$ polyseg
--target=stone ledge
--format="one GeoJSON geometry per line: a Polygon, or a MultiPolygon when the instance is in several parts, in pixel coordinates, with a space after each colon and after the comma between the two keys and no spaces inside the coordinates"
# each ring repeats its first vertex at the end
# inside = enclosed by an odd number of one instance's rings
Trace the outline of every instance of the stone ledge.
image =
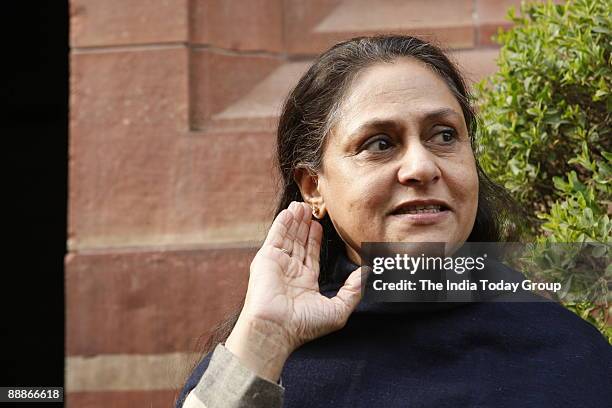
{"type": "Polygon", "coordinates": [[[409,2],[398,0],[357,0],[341,2],[334,0],[322,0],[307,2],[296,0],[288,0],[285,4],[285,25],[286,51],[292,54],[303,54],[312,55],[320,53],[338,41],[358,36],[379,34],[391,32],[405,34],[418,35],[440,43],[449,48],[469,48],[475,45],[472,0],[416,0],[409,2]]]}
{"type": "Polygon", "coordinates": [[[200,352],[209,331],[229,313],[236,310],[246,290],[250,263],[258,248],[229,248],[216,249],[167,251],[111,252],[91,254],[67,254],[66,259],[65,291],[66,295],[66,355],[86,357],[107,354],[164,354],[178,352],[200,352]]]}
{"type": "Polygon", "coordinates": [[[171,0],[156,2],[153,8],[150,2],[139,0],[70,0],[70,43],[72,47],[84,47],[107,46],[177,42],[184,42],[188,40],[188,28],[187,21],[188,17],[187,0],[171,0]]]}
{"type": "Polygon", "coordinates": [[[136,407],[157,408],[165,408],[172,407],[176,398],[178,397],[178,391],[174,390],[152,391],[117,391],[95,392],[79,392],[73,393],[68,390],[66,397],[65,395],[66,406],[74,408],[132,408],[136,407]]]}

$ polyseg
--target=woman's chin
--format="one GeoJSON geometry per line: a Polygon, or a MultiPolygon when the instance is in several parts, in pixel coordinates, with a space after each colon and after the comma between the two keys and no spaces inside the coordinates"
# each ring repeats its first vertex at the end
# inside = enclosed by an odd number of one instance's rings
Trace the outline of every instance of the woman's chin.
{"type": "Polygon", "coordinates": [[[457,232],[456,228],[449,228],[448,222],[443,224],[423,226],[403,226],[389,235],[393,239],[386,239],[385,242],[402,242],[425,243],[453,243],[457,242],[457,232]]]}
{"type": "Polygon", "coordinates": [[[408,233],[404,232],[396,234],[392,234],[390,238],[382,240],[384,242],[420,243],[424,244],[433,243],[444,243],[447,250],[453,248],[455,249],[461,246],[465,240],[459,239],[455,230],[451,231],[447,230],[441,230],[439,231],[412,231],[408,233]]]}

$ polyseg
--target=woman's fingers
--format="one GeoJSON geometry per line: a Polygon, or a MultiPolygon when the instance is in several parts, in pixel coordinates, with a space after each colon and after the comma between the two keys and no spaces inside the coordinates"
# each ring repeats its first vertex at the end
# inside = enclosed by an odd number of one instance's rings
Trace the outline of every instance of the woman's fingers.
{"type": "Polygon", "coordinates": [[[282,210],[274,220],[264,242],[264,245],[269,245],[279,249],[283,249],[289,253],[292,249],[292,241],[287,238],[289,231],[293,226],[294,222],[293,215],[287,210],[282,210]]]}
{"type": "Polygon", "coordinates": [[[295,257],[295,242],[298,232],[300,225],[300,219],[301,215],[300,211],[300,204],[297,202],[291,202],[288,209],[292,217],[293,221],[290,227],[287,232],[286,239],[286,244],[289,248],[289,254],[293,257],[295,257]]]}
{"type": "Polygon", "coordinates": [[[364,282],[367,277],[367,270],[361,267],[352,272],[347,279],[334,298],[330,299],[334,302],[336,309],[336,316],[338,320],[336,323],[341,325],[341,328],[346,322],[346,321],[361,299],[362,297],[362,279],[364,282]]]}
{"type": "Polygon", "coordinates": [[[309,207],[306,203],[291,202],[287,209],[281,211],[275,219],[272,224],[263,245],[269,245],[281,249],[293,258],[302,263],[305,262],[306,255],[308,248],[308,239],[310,227],[310,214],[309,207]]]}
{"type": "Polygon", "coordinates": [[[292,255],[294,250],[294,244],[298,231],[300,221],[296,216],[296,211],[298,207],[298,202],[292,202],[287,209],[282,210],[275,219],[269,231],[264,244],[270,245],[282,250],[288,255],[292,255]]]}
{"type": "Polygon", "coordinates": [[[304,333],[318,333],[316,337],[339,329],[345,325],[348,318],[362,298],[362,281],[363,267],[353,271],[335,296],[330,299],[319,293],[317,283],[320,265],[320,251],[323,234],[323,228],[319,222],[312,220],[310,206],[301,202],[292,202],[287,209],[281,211],[273,222],[263,245],[251,266],[259,279],[249,280],[249,288],[247,293],[247,301],[251,292],[260,298],[246,302],[251,308],[266,316],[272,316],[280,322],[298,331],[292,334],[298,338],[304,337],[304,333]],[[274,307],[269,299],[285,299],[287,302],[274,302],[274,307]],[[301,326],[306,331],[299,333],[301,326]],[[272,270],[276,273],[266,273],[272,270]]]}
{"type": "Polygon", "coordinates": [[[318,279],[319,265],[320,250],[322,235],[323,230],[321,225],[316,221],[311,221],[306,250],[305,266],[316,274],[315,278],[318,279]]]}
{"type": "Polygon", "coordinates": [[[306,252],[306,248],[310,225],[310,214],[307,208],[309,208],[307,204],[303,203],[296,203],[294,210],[295,218],[297,222],[297,229],[293,246],[292,257],[299,262],[304,263],[306,252]]]}

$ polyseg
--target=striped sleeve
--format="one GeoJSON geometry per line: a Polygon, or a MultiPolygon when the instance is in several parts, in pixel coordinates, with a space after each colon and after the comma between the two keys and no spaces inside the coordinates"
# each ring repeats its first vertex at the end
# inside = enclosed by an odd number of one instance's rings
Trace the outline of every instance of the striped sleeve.
{"type": "Polygon", "coordinates": [[[256,375],[242,364],[227,348],[220,344],[214,350],[207,369],[197,385],[188,395],[181,408],[228,408],[249,407],[258,408],[262,407],[273,408],[282,408],[284,389],[282,385],[273,383],[256,375]]]}

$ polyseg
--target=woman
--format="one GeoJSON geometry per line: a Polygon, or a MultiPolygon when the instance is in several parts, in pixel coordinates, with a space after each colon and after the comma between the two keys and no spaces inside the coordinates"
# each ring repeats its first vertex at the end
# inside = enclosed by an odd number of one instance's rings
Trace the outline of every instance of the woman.
{"type": "Polygon", "coordinates": [[[214,339],[214,353],[208,355],[191,375],[176,405],[188,408],[234,406],[280,407],[375,406],[598,406],[612,399],[609,383],[612,359],[609,346],[595,329],[555,303],[503,303],[443,304],[419,309],[361,303],[361,242],[446,242],[455,247],[467,241],[490,242],[515,239],[512,200],[482,172],[473,154],[476,121],[464,82],[453,65],[437,47],[407,35],[355,38],[337,45],[321,55],[289,95],[278,125],[278,161],[283,184],[277,215],[262,246],[252,262],[246,299],[238,318],[229,323],[231,334],[214,339]]]}

